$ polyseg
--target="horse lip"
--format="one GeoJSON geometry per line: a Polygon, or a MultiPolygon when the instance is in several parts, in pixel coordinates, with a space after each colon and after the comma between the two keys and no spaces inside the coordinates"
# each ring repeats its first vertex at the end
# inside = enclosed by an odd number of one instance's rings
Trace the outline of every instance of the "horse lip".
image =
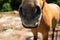
{"type": "Polygon", "coordinates": [[[37,24],[34,26],[30,25],[26,25],[22,23],[23,27],[28,28],[34,28],[38,27],[38,24],[37,24]]]}

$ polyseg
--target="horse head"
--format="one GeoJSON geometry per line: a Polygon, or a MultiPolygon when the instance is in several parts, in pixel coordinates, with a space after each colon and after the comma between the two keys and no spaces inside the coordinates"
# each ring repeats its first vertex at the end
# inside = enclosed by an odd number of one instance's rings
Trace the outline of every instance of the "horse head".
{"type": "Polygon", "coordinates": [[[26,27],[37,27],[40,22],[41,18],[41,13],[42,15],[41,11],[41,7],[40,7],[38,2],[35,0],[22,0],[22,3],[19,7],[19,12],[23,26],[26,27]]]}

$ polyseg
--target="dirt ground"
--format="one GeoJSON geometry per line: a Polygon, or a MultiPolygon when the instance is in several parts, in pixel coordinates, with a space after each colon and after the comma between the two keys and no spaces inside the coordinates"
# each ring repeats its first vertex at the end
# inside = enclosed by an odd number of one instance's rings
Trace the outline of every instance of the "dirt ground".
{"type": "MultiPolygon", "coordinates": [[[[31,31],[31,29],[27,29],[22,26],[21,20],[17,12],[15,11],[13,12],[0,12],[0,40],[33,40],[33,35],[31,31]],[[16,12],[16,13],[15,14],[15,12],[16,12]]],[[[56,40],[56,37],[57,37],[57,40],[59,40],[60,40],[60,32],[59,33],[60,30],[60,26],[57,26],[56,29],[54,37],[55,39],[53,40],[56,40]],[[57,31],[58,29],[59,31],[57,31]],[[57,35],[56,34],[57,32],[57,35]]],[[[51,30],[49,33],[49,38],[47,39],[51,40],[52,32],[51,30]]],[[[38,38],[38,40],[42,40],[42,36],[41,38],[42,35],[39,35],[41,33],[38,33],[38,35],[40,38],[38,38]]]]}

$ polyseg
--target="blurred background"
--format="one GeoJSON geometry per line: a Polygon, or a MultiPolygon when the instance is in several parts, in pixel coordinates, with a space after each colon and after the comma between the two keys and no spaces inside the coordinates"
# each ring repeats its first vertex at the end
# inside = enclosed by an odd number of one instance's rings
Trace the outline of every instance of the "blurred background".
{"type": "MultiPolygon", "coordinates": [[[[3,12],[7,11],[18,10],[19,5],[21,4],[21,0],[0,0],[0,12],[1,12],[5,11],[3,12]]],[[[60,7],[60,0],[47,0],[48,3],[55,3],[59,5],[60,7]]]]}

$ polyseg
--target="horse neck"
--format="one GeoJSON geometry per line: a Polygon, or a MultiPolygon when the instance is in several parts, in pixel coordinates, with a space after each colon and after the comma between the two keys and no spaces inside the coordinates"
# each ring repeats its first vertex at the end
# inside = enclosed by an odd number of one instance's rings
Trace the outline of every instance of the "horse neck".
{"type": "Polygon", "coordinates": [[[43,15],[47,13],[44,12],[46,12],[48,8],[48,4],[45,2],[42,7],[44,7],[42,9],[42,13],[43,15]]]}
{"type": "Polygon", "coordinates": [[[45,2],[44,6],[42,10],[42,13],[43,19],[47,25],[52,26],[50,25],[49,14],[49,10],[48,12],[49,8],[49,5],[45,2]]]}

